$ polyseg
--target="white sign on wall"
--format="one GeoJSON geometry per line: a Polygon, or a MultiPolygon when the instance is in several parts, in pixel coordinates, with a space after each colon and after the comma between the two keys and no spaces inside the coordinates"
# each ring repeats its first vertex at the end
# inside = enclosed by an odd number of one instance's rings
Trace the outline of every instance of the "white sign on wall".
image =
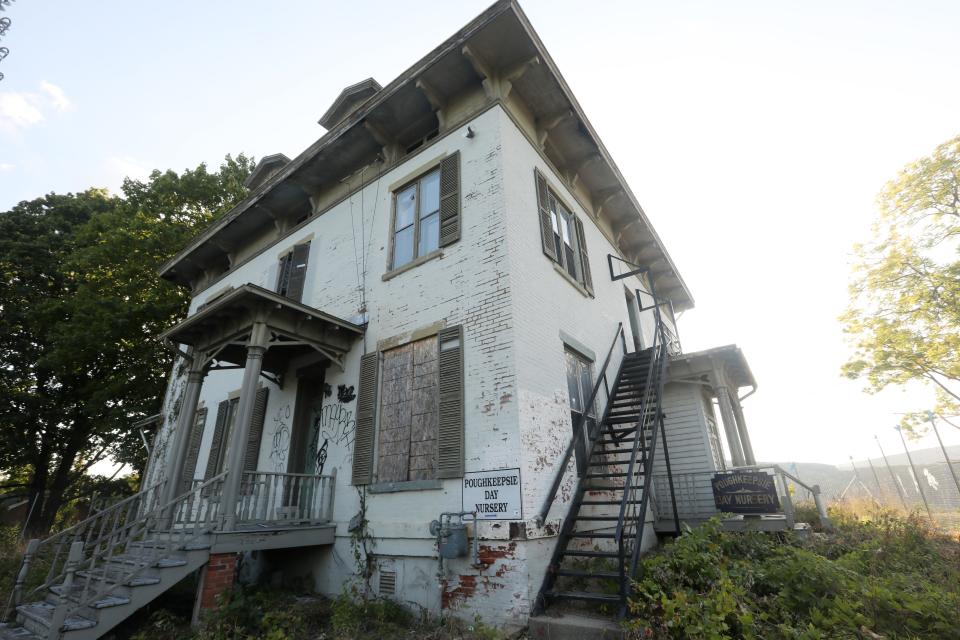
{"type": "Polygon", "coordinates": [[[462,510],[471,512],[476,511],[478,519],[496,519],[515,520],[522,519],[521,485],[519,468],[465,473],[463,482],[462,510]]]}

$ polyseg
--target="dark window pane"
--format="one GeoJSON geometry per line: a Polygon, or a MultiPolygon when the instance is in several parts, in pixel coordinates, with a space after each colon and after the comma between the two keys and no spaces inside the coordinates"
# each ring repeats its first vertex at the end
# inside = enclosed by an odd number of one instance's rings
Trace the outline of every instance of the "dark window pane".
{"type": "Polygon", "coordinates": [[[571,411],[582,412],[582,404],[583,400],[580,391],[579,376],[580,378],[579,366],[579,362],[576,356],[569,352],[565,352],[566,362],[566,367],[568,390],[571,411]]]}
{"type": "MultiPolygon", "coordinates": [[[[593,387],[593,383],[591,371],[589,365],[581,361],[579,362],[580,368],[580,378],[581,390],[585,403],[589,400],[593,387]]],[[[595,415],[595,405],[588,408],[587,414],[595,415]]]]}

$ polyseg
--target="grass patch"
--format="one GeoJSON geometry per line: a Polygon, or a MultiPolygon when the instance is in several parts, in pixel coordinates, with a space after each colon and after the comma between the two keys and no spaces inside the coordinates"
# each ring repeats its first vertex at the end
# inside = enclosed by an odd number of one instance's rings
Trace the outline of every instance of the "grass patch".
{"type": "Polygon", "coordinates": [[[823,638],[960,639],[960,545],[956,537],[932,532],[918,516],[903,517],[880,511],[861,518],[848,512],[835,511],[830,514],[838,529],[832,533],[817,532],[803,539],[792,534],[726,533],[715,519],[644,559],[641,579],[636,584],[627,627],[639,638],[735,639],[818,639],[823,638]]]}

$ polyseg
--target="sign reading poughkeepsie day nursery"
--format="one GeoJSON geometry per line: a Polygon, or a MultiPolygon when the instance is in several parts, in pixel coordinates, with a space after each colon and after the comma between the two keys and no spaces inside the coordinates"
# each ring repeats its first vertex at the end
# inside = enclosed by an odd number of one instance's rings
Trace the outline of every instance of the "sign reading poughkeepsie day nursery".
{"type": "Polygon", "coordinates": [[[718,473],[713,476],[712,487],[716,507],[723,512],[746,514],[757,514],[780,513],[780,506],[777,491],[773,476],[760,471],[747,471],[743,472],[718,473]]]}
{"type": "Polygon", "coordinates": [[[466,473],[463,480],[463,490],[462,507],[464,511],[475,511],[477,519],[495,519],[518,520],[522,516],[520,470],[516,468],[466,473]]]}

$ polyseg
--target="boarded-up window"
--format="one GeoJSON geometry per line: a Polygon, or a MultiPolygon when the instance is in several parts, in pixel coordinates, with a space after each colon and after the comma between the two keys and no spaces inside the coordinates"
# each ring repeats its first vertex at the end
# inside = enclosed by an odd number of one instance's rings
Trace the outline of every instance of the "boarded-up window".
{"type": "Polygon", "coordinates": [[[385,482],[436,478],[437,450],[437,411],[438,389],[437,360],[437,337],[430,337],[384,352],[381,397],[381,416],[378,447],[378,481],[385,482]]]}
{"type": "Polygon", "coordinates": [[[580,283],[589,293],[593,294],[593,285],[586,240],[583,224],[556,195],[548,186],[545,175],[535,170],[535,184],[538,206],[538,217],[543,250],[546,255],[560,266],[573,279],[580,283]]]}
{"type": "Polygon", "coordinates": [[[300,303],[302,298],[307,269],[307,264],[309,255],[310,243],[306,242],[295,246],[291,251],[282,256],[280,260],[277,287],[277,293],[300,303]]]}

